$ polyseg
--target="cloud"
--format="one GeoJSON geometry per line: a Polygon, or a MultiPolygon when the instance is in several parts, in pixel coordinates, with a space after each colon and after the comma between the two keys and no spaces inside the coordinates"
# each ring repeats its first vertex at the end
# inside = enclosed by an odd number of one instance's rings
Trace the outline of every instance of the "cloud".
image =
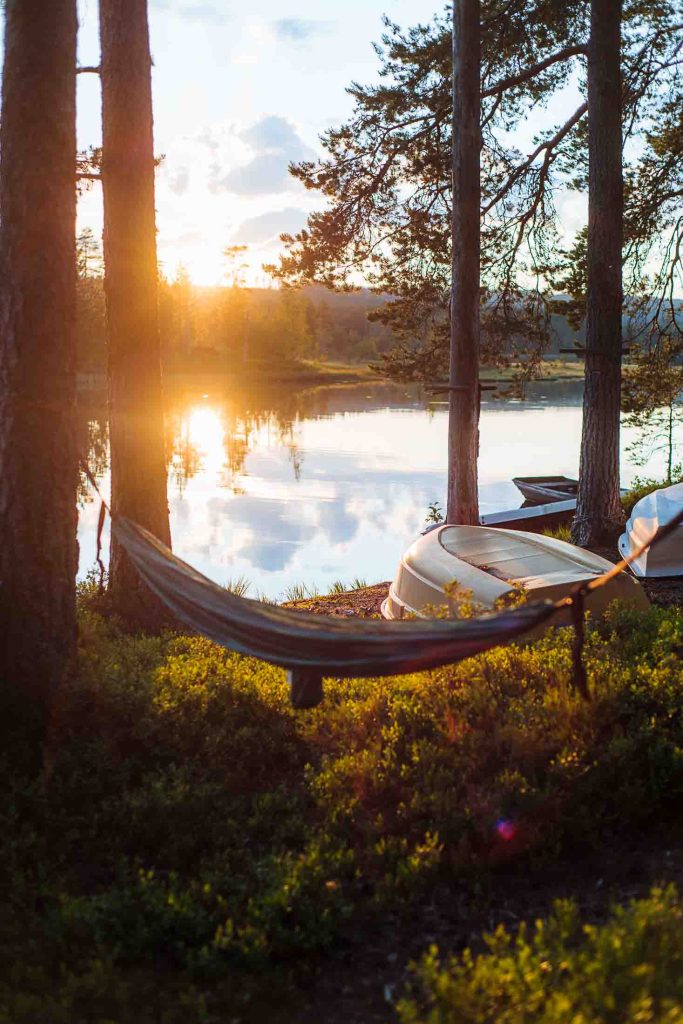
{"type": "Polygon", "coordinates": [[[332,23],[328,21],[307,19],[289,18],[282,18],[273,22],[273,30],[276,38],[284,41],[300,43],[315,35],[324,34],[330,31],[332,23]]]}
{"type": "Polygon", "coordinates": [[[268,115],[239,133],[239,138],[254,154],[251,160],[224,173],[218,164],[214,163],[210,170],[209,188],[214,193],[225,191],[240,195],[267,195],[290,191],[294,184],[288,170],[290,163],[312,158],[316,155],[303,141],[292,124],[284,118],[268,115]]]}
{"type": "Polygon", "coordinates": [[[220,4],[215,4],[202,2],[198,3],[178,2],[174,0],[155,0],[153,6],[158,9],[168,11],[184,19],[201,23],[217,25],[222,25],[231,19],[231,15],[225,11],[220,4]]]}
{"type": "Polygon", "coordinates": [[[232,241],[237,244],[244,244],[259,245],[277,239],[282,233],[293,234],[300,230],[306,221],[307,214],[303,209],[290,207],[283,209],[269,212],[247,219],[238,227],[233,236],[232,241]]]}
{"type": "Polygon", "coordinates": [[[300,159],[309,151],[300,138],[293,125],[283,117],[272,115],[263,118],[243,131],[240,136],[243,141],[253,149],[257,151],[274,151],[286,153],[293,160],[300,159]]]}
{"type": "Polygon", "coordinates": [[[236,554],[245,559],[256,568],[269,572],[276,572],[285,570],[293,561],[296,555],[296,548],[287,542],[281,543],[275,542],[265,542],[248,545],[238,550],[236,554]]]}
{"type": "Polygon", "coordinates": [[[184,194],[188,189],[190,177],[188,167],[180,167],[168,174],[168,186],[173,193],[179,196],[184,194]]]}
{"type": "Polygon", "coordinates": [[[233,169],[211,187],[213,192],[226,191],[241,195],[266,195],[286,191],[290,182],[288,170],[288,161],[279,154],[261,154],[245,165],[233,169]]]}

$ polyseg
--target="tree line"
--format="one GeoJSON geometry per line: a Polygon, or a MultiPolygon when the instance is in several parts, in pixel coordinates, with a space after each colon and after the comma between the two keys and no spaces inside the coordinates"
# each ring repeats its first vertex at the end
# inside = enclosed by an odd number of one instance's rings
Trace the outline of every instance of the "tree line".
{"type": "MultiPolygon", "coordinates": [[[[172,282],[161,272],[158,281],[159,330],[162,367],[167,371],[192,371],[237,372],[274,369],[293,361],[317,359],[365,363],[379,360],[393,345],[391,328],[369,320],[367,315],[386,301],[366,291],[331,296],[324,288],[309,287],[302,289],[248,287],[241,281],[214,287],[193,285],[186,270],[181,266],[172,282]]],[[[106,372],[107,363],[107,321],[101,249],[91,229],[84,229],[77,238],[78,279],[77,284],[77,369],[87,372],[106,372]]]]}

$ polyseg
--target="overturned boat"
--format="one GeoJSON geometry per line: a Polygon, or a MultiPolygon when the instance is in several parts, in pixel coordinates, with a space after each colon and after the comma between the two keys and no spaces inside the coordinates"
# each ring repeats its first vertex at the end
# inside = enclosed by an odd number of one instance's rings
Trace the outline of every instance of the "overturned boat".
{"type": "Polygon", "coordinates": [[[578,488],[578,480],[563,476],[536,476],[532,477],[519,477],[513,478],[513,482],[528,503],[535,505],[541,505],[554,502],[564,501],[572,498],[576,499],[578,488]]]}
{"type": "MultiPolygon", "coordinates": [[[[624,557],[630,556],[652,537],[662,527],[683,511],[683,482],[668,487],[656,490],[642,498],[634,505],[625,530],[618,542],[620,554],[624,557]]],[[[683,525],[675,528],[673,532],[659,543],[649,548],[631,563],[631,570],[637,576],[643,578],[683,577],[683,525]]]]}
{"type": "MultiPolygon", "coordinates": [[[[613,568],[614,564],[590,552],[556,539],[523,531],[471,526],[442,525],[417,539],[404,554],[387,597],[382,606],[382,615],[388,619],[399,619],[412,615],[428,617],[447,604],[457,618],[458,594],[446,595],[445,588],[455,584],[457,588],[470,594],[473,601],[487,609],[493,608],[496,601],[520,587],[526,591],[530,601],[558,600],[567,596],[576,585],[600,576],[613,568]]],[[[587,596],[586,609],[599,616],[615,598],[627,601],[641,608],[649,607],[647,596],[635,578],[623,572],[587,596]]],[[[552,626],[570,623],[570,609],[561,609],[551,621],[552,626]]]]}
{"type": "Polygon", "coordinates": [[[480,526],[535,532],[547,529],[553,529],[570,524],[575,515],[576,507],[576,497],[562,501],[555,501],[540,505],[532,505],[528,504],[516,509],[483,514],[480,518],[480,526]]]}

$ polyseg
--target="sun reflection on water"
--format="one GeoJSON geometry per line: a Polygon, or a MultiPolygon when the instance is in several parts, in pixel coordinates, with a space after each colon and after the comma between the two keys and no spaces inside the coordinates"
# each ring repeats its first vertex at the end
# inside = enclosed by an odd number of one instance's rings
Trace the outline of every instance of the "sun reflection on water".
{"type": "Polygon", "coordinates": [[[224,460],[224,430],[218,410],[213,407],[204,405],[191,408],[187,414],[187,433],[189,441],[197,450],[201,454],[205,467],[221,464],[224,460]]]}

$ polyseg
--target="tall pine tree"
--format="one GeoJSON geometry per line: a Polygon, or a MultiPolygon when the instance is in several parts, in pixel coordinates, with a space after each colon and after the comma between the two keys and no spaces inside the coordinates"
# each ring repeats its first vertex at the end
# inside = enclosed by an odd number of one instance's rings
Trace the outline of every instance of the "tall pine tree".
{"type": "MultiPolygon", "coordinates": [[[[162,394],[158,311],[152,92],[147,0],[100,0],[100,18],[103,137],[101,177],[103,186],[105,281],[109,350],[109,395],[111,466],[111,513],[133,520],[170,545],[162,394]]],[[[117,608],[135,625],[153,627],[162,619],[159,607],[114,537],[110,562],[110,588],[117,608]]]]}
{"type": "Polygon", "coordinates": [[[450,320],[449,435],[447,522],[475,525],[479,523],[477,466],[479,427],[479,389],[480,225],[480,150],[481,146],[480,127],[481,101],[480,92],[480,0],[454,0],[453,9],[452,226],[452,279],[450,320]]]}
{"type": "Polygon", "coordinates": [[[587,243],[586,365],[577,511],[571,537],[580,545],[593,545],[604,540],[622,521],[619,485],[619,457],[622,345],[622,268],[623,222],[621,28],[622,10],[621,0],[592,0],[587,83],[588,113],[589,213],[587,243]]]}
{"type": "Polygon", "coordinates": [[[78,461],[75,436],[76,272],[75,229],[76,183],[76,0],[7,0],[5,11],[5,45],[0,132],[0,546],[0,697],[21,708],[21,721],[34,736],[41,734],[60,684],[74,654],[76,638],[75,600],[78,461]]]}

